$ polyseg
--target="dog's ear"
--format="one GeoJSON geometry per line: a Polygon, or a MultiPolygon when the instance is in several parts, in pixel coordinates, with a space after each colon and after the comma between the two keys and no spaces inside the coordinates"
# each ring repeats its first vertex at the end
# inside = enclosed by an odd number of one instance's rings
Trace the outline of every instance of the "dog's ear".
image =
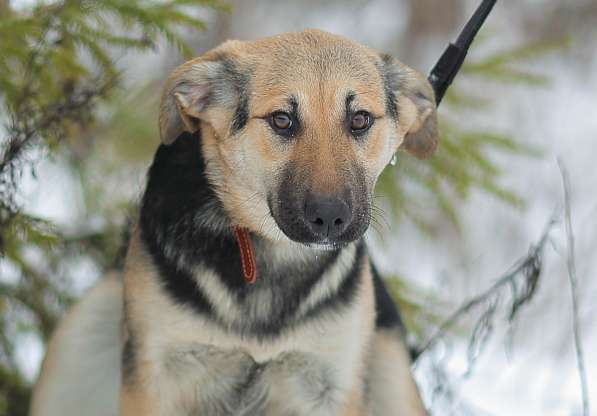
{"type": "Polygon", "coordinates": [[[232,60],[221,55],[209,56],[210,59],[198,58],[185,63],[173,71],[165,86],[160,105],[159,124],[161,143],[170,144],[182,133],[186,131],[192,133],[198,130],[200,122],[214,123],[210,116],[211,110],[216,107],[220,109],[233,109],[238,101],[239,89],[239,78],[232,60]]]}
{"type": "Polygon", "coordinates": [[[403,141],[399,148],[421,159],[429,157],[435,152],[438,142],[438,135],[435,96],[432,86],[422,74],[414,70],[388,55],[382,55],[381,71],[385,86],[389,112],[395,118],[405,134],[403,141]]]}

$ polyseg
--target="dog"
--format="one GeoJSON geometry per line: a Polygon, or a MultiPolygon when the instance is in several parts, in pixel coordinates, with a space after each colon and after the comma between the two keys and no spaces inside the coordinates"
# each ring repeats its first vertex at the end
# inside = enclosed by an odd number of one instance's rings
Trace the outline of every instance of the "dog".
{"type": "Polygon", "coordinates": [[[369,258],[363,236],[370,223],[372,193],[378,176],[399,149],[424,159],[434,153],[438,140],[434,91],[424,76],[393,58],[339,36],[310,29],[250,42],[229,41],[174,70],[165,85],[159,116],[161,142],[153,160],[128,249],[124,270],[101,280],[64,319],[50,343],[32,403],[32,416],[181,415],[347,416],[426,415],[410,370],[411,364],[398,311],[369,258]]]}

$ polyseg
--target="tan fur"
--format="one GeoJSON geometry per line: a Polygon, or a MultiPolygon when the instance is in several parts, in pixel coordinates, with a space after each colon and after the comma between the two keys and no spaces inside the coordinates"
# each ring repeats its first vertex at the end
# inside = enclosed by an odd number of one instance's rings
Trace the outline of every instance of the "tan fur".
{"type": "Polygon", "coordinates": [[[418,416],[426,414],[415,383],[412,377],[409,364],[410,360],[406,349],[401,339],[401,335],[396,330],[378,330],[374,336],[368,360],[371,375],[370,384],[372,411],[372,415],[388,415],[400,408],[401,413],[395,412],[399,414],[418,416]]]}
{"type": "Polygon", "coordinates": [[[159,405],[153,398],[143,394],[142,390],[135,388],[138,386],[127,386],[122,389],[120,393],[119,405],[120,411],[119,415],[132,415],[155,416],[159,415],[159,405]]]}
{"type": "MultiPolygon", "coordinates": [[[[338,196],[360,175],[364,178],[355,192],[370,195],[379,175],[397,150],[403,149],[421,158],[430,155],[438,144],[433,90],[421,75],[397,61],[345,38],[318,31],[306,31],[250,42],[231,41],[175,69],[165,85],[158,121],[163,144],[172,144],[181,133],[201,130],[201,151],[208,179],[232,224],[241,226],[265,241],[262,245],[274,265],[317,262],[319,250],[293,241],[281,229],[268,202],[288,165],[294,166],[296,191],[338,196]],[[275,111],[295,111],[302,121],[299,136],[283,141],[266,120],[275,111]],[[347,115],[365,109],[375,119],[365,139],[359,139],[347,127],[347,115]],[[246,120],[238,130],[234,126],[241,101],[248,101],[246,120]],[[396,109],[388,103],[390,93],[395,97],[396,109]]],[[[392,415],[421,416],[425,413],[409,369],[409,359],[399,334],[376,329],[373,281],[367,256],[359,257],[363,263],[353,299],[341,308],[328,310],[269,339],[244,337],[165,295],[156,267],[136,228],[131,236],[123,280],[95,297],[91,295],[81,304],[121,301],[125,306],[109,316],[113,326],[123,320],[126,331],[120,340],[134,340],[134,373],[129,375],[124,367],[119,399],[113,396],[109,406],[119,407],[120,415],[195,416],[232,414],[270,416],[387,416],[392,415]]],[[[76,319],[68,319],[51,346],[37,390],[33,416],[59,416],[45,410],[44,404],[56,399],[56,395],[43,393],[64,364],[60,350],[76,328],[93,321],[89,311],[75,309],[76,319]]],[[[298,317],[308,314],[321,299],[336,291],[356,260],[357,244],[351,241],[342,250],[333,266],[326,270],[296,310],[298,317]]],[[[231,328],[246,317],[212,270],[197,264],[191,272],[199,289],[212,301],[214,313],[231,328]]],[[[264,293],[260,304],[253,305],[252,314],[267,317],[275,293],[264,293]]],[[[211,227],[211,217],[201,217],[211,227]]]]}

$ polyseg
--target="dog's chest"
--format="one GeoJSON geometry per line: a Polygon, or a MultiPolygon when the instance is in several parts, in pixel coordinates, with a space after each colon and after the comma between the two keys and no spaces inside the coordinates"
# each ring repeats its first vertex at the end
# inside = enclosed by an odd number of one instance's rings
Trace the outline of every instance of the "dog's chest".
{"type": "MultiPolygon", "coordinates": [[[[133,314],[144,321],[138,323],[143,328],[140,343],[140,358],[149,365],[145,367],[151,380],[182,380],[184,373],[198,373],[187,361],[188,357],[199,360],[205,368],[221,366],[221,352],[240,351],[247,353],[258,363],[265,366],[272,362],[278,362],[291,353],[305,354],[309,359],[310,370],[329,375],[329,382],[337,392],[353,390],[362,378],[363,364],[373,328],[374,306],[370,279],[363,279],[352,302],[343,308],[321,313],[303,322],[291,329],[285,329],[278,335],[261,338],[239,336],[235,331],[227,331],[209,317],[204,317],[189,309],[172,304],[159,290],[150,290],[146,284],[144,296],[136,296],[137,301],[134,309],[141,308],[133,314]],[[181,362],[180,357],[186,357],[181,362]]],[[[212,368],[208,373],[218,374],[219,368],[212,368]]]]}
{"type": "MultiPolygon", "coordinates": [[[[246,300],[239,304],[213,275],[202,274],[197,276],[197,286],[212,306],[206,314],[169,295],[155,268],[145,261],[129,263],[129,270],[125,276],[127,321],[135,349],[133,356],[137,376],[148,382],[147,387],[165,407],[159,414],[172,414],[180,406],[190,409],[198,409],[198,403],[218,403],[236,408],[243,404],[235,402],[234,397],[263,397],[258,393],[218,397],[219,392],[244,390],[247,385],[261,387],[278,398],[301,397],[296,407],[309,402],[308,397],[318,397],[324,407],[331,403],[346,403],[350,391],[361,390],[365,358],[373,330],[374,308],[372,281],[368,269],[358,266],[366,262],[366,256],[356,255],[354,248],[344,251],[301,299],[290,308],[289,319],[281,320],[267,304],[286,301],[274,285],[268,296],[258,295],[263,304],[246,300]],[[349,298],[336,295],[334,299],[346,299],[335,303],[321,301],[342,292],[343,284],[354,279],[349,298]],[[269,315],[283,324],[271,326],[262,332],[255,331],[256,325],[269,315]]],[[[208,409],[206,414],[221,414],[208,409]]]]}
{"type": "Polygon", "coordinates": [[[354,303],[341,311],[336,310],[330,313],[325,313],[304,322],[291,329],[282,331],[281,335],[265,337],[261,339],[240,336],[233,331],[226,331],[210,319],[202,317],[189,310],[173,308],[152,308],[149,327],[144,342],[152,357],[148,357],[150,362],[159,362],[169,355],[193,345],[210,345],[224,350],[231,349],[239,349],[247,352],[260,364],[276,359],[279,355],[287,352],[296,351],[313,354],[319,357],[323,363],[332,367],[341,378],[352,379],[359,367],[369,338],[373,323],[372,301],[368,299],[367,291],[362,288],[354,303]]]}

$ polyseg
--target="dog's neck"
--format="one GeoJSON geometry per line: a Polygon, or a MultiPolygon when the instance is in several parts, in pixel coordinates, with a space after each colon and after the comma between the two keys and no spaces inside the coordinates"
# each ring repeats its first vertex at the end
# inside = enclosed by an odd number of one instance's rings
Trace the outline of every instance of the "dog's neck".
{"type": "MultiPolygon", "coordinates": [[[[359,243],[328,251],[310,248],[293,242],[272,242],[253,233],[249,234],[253,248],[258,274],[255,284],[248,284],[243,275],[240,247],[229,218],[208,180],[205,170],[206,166],[200,150],[200,135],[182,134],[172,145],[159,147],[148,175],[147,187],[143,197],[140,215],[141,240],[158,269],[163,286],[176,301],[192,307],[202,313],[207,313],[217,317],[217,307],[208,293],[218,290],[233,298],[241,308],[243,302],[262,293],[275,293],[279,299],[272,299],[271,316],[254,317],[253,322],[242,322],[242,331],[262,335],[275,334],[297,309],[299,300],[306,298],[328,269],[342,262],[352,267],[358,253],[362,256],[363,244],[359,243]]],[[[224,322],[228,327],[233,326],[231,322],[224,322]]],[[[220,316],[220,321],[227,318],[220,316]]]]}

